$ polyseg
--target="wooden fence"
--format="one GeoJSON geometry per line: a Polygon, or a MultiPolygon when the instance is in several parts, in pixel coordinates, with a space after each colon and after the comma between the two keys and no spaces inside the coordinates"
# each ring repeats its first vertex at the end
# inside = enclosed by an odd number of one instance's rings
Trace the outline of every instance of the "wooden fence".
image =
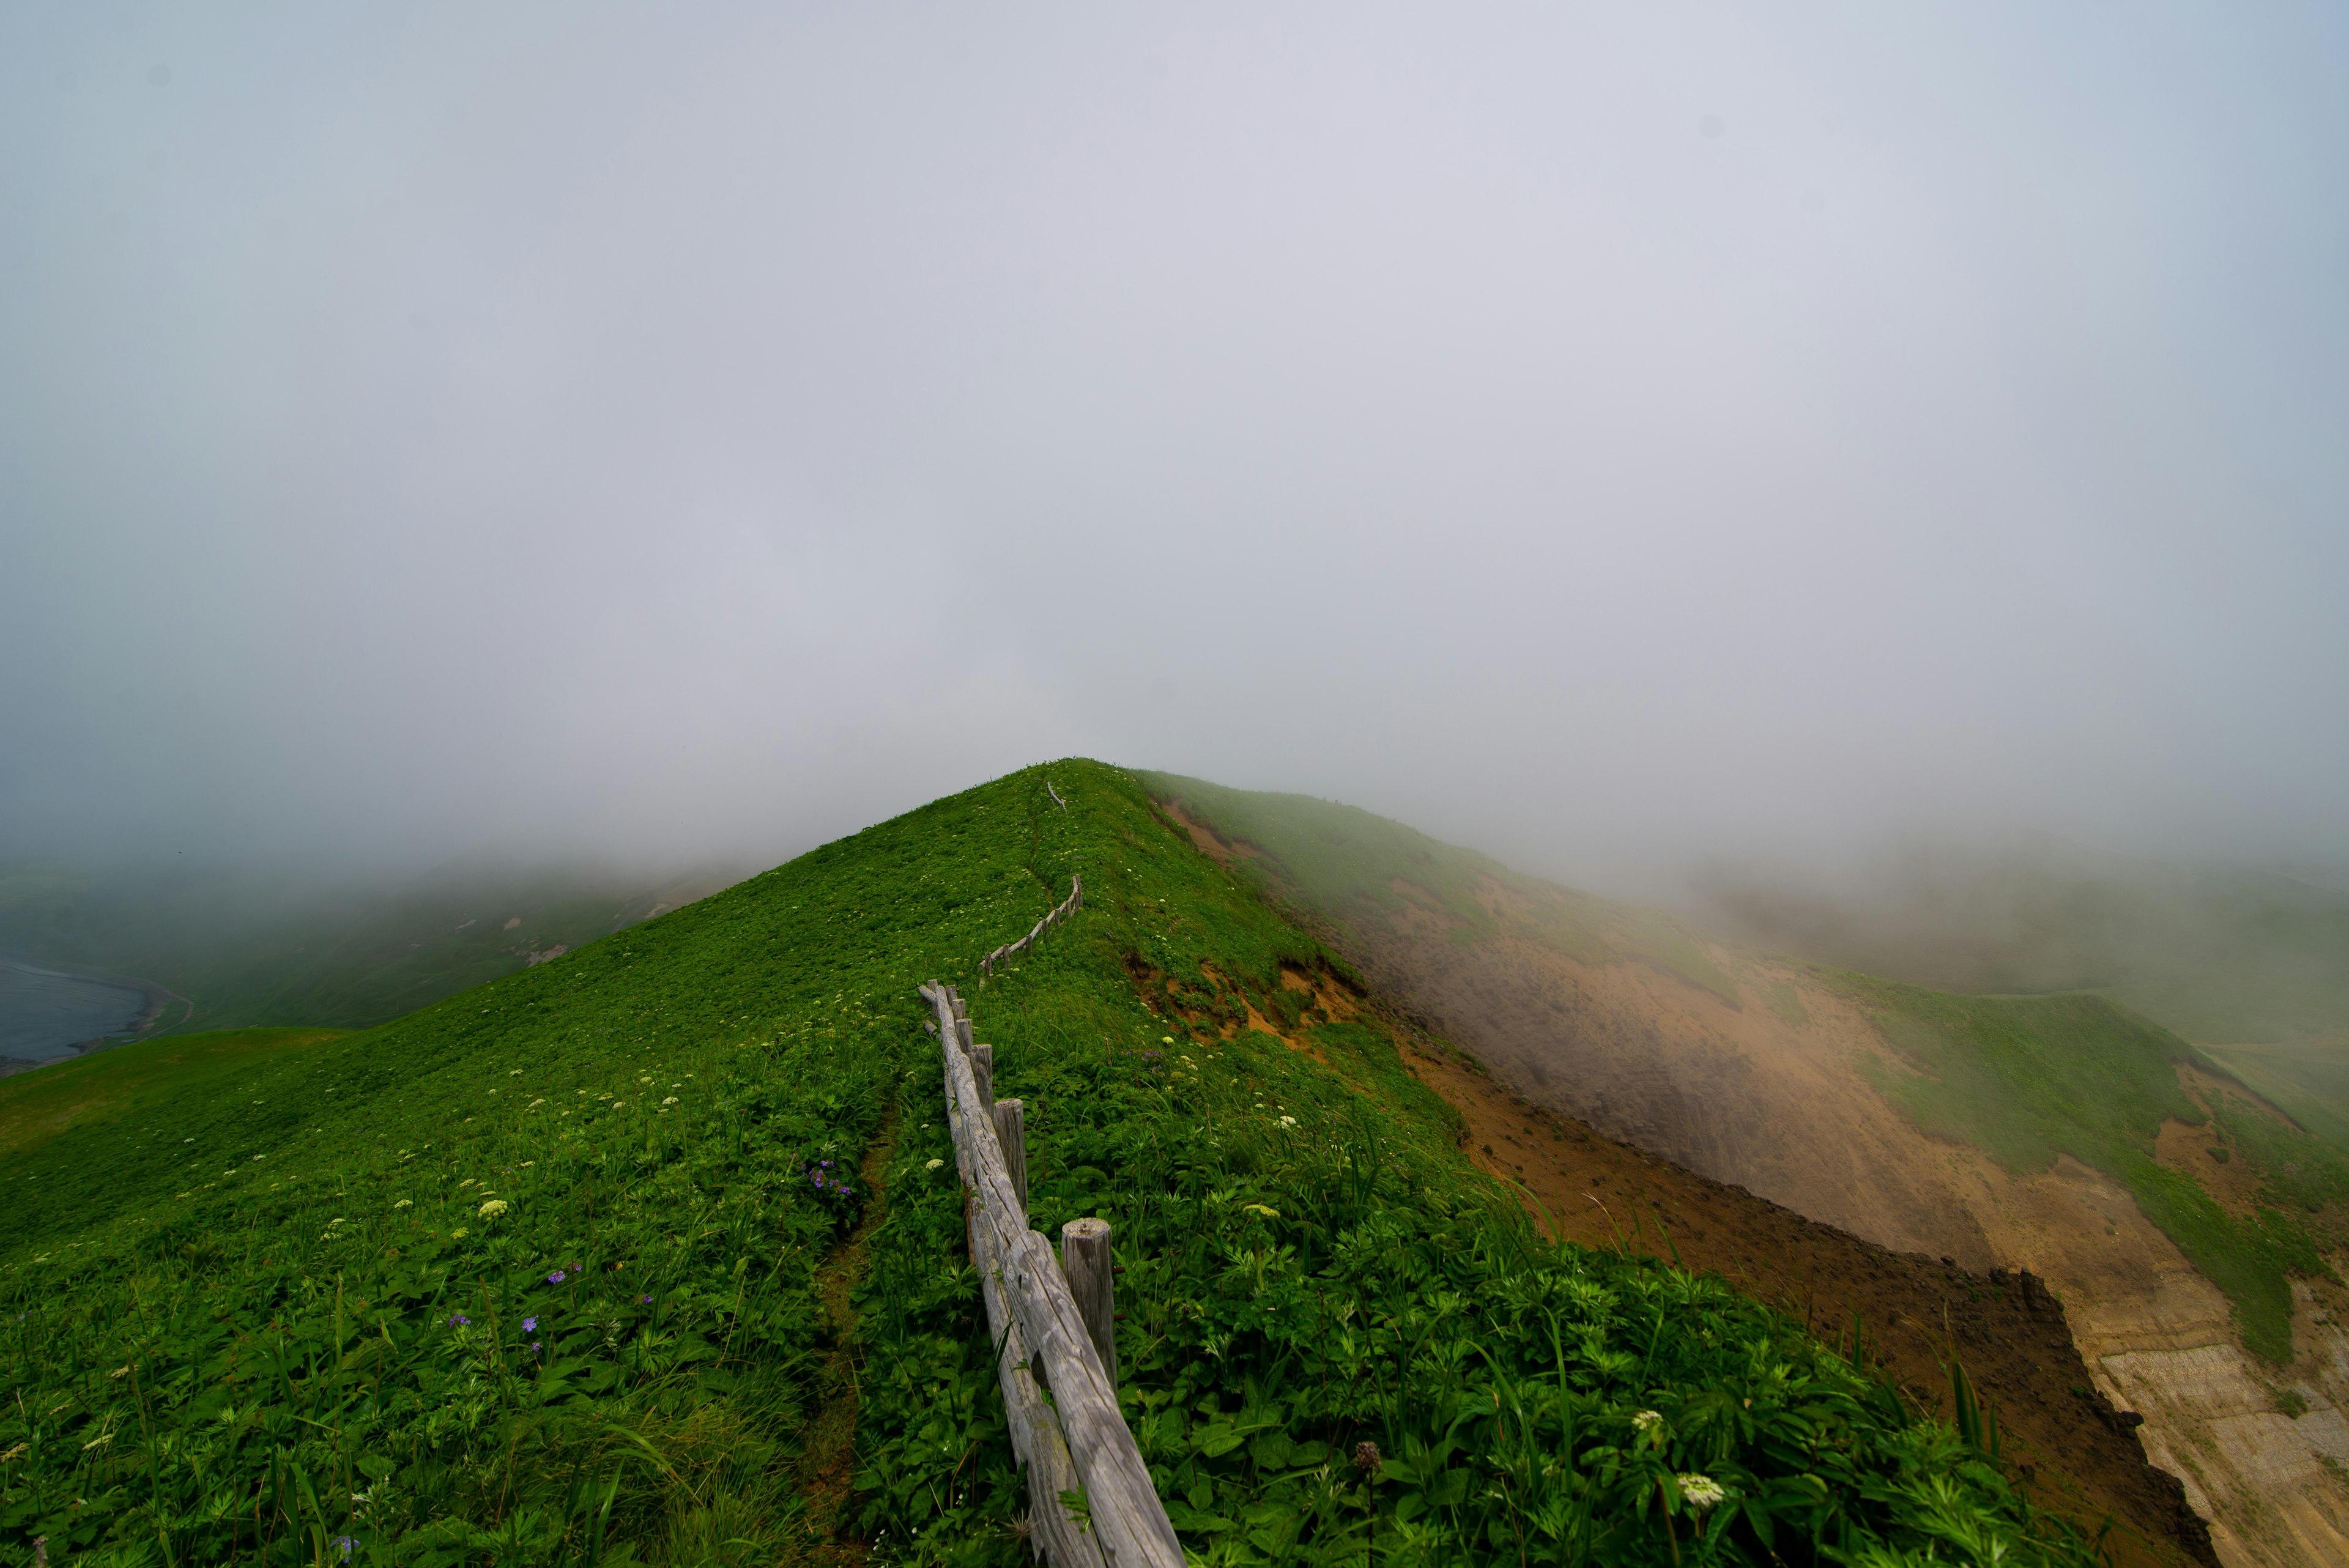
{"type": "Polygon", "coordinates": [[[979,964],[982,990],[987,979],[996,968],[1032,950],[1035,944],[1083,908],[1081,877],[1072,877],[1071,894],[1037,922],[1029,933],[1016,941],[992,950],[982,958],[979,964]]]}
{"type": "MultiPolygon", "coordinates": [[[[968,1005],[953,987],[934,982],[920,989],[934,1011],[944,1062],[947,1110],[967,1203],[971,1257],[978,1269],[1015,1453],[1029,1480],[1030,1548],[1055,1568],[1183,1568],[1183,1552],[1117,1406],[1111,1227],[1100,1219],[1079,1219],[1065,1225],[1058,1261],[1046,1236],[1029,1228],[1023,1103],[994,1098],[992,1049],[974,1040],[968,1005]],[[1079,1500],[1074,1512],[1061,1501],[1065,1493],[1079,1500]]],[[[1081,880],[1065,901],[1019,941],[988,955],[982,971],[1025,950],[1081,906],[1081,880]]]]}

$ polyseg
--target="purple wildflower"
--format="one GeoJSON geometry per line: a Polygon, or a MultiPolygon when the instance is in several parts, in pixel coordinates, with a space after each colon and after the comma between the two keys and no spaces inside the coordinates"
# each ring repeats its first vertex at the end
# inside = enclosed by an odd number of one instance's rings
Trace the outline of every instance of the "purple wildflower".
{"type": "Polygon", "coordinates": [[[538,1342],[533,1342],[531,1346],[533,1353],[538,1352],[541,1348],[541,1344],[538,1342]]]}
{"type": "Polygon", "coordinates": [[[534,1332],[537,1325],[537,1320],[535,1316],[524,1318],[522,1325],[525,1332],[534,1332]]]}
{"type": "Polygon", "coordinates": [[[550,1273],[547,1278],[549,1283],[561,1283],[565,1276],[564,1271],[558,1270],[550,1273]]]}
{"type": "Polygon", "coordinates": [[[470,1325],[470,1318],[464,1314],[459,1314],[451,1316],[448,1321],[450,1325],[455,1326],[470,1325]]]}
{"type": "Polygon", "coordinates": [[[649,1304],[652,1299],[648,1293],[640,1297],[640,1304],[649,1304]]]}
{"type": "Polygon", "coordinates": [[[340,1562],[348,1562],[356,1544],[355,1538],[346,1535],[334,1538],[333,1543],[340,1548],[340,1562]]]}

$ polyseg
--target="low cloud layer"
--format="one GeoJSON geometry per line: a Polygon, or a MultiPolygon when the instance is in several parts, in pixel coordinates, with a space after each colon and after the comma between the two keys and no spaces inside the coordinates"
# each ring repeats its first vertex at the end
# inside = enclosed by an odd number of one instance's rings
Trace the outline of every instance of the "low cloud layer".
{"type": "Polygon", "coordinates": [[[0,852],[424,857],[471,849],[777,857],[1024,762],[1070,752],[1355,801],[1550,873],[1609,881],[1723,854],[1800,852],[1917,826],[2033,827],[2156,853],[2349,859],[2349,109],[2340,9],[1943,12],[1185,7],[1163,16],[873,6],[626,13],[548,6],[206,10],[18,7],[0,35],[0,852]]]}

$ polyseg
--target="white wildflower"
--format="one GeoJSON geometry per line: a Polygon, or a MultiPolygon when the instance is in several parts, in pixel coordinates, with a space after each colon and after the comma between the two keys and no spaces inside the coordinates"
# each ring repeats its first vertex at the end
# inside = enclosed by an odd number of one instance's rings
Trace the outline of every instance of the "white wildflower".
{"type": "Polygon", "coordinates": [[[935,1170],[940,1168],[945,1163],[942,1158],[934,1158],[928,1160],[925,1167],[925,1170],[935,1170]]]}
{"type": "Polygon", "coordinates": [[[505,1213],[510,1206],[505,1199],[493,1199],[481,1204],[477,1212],[480,1218],[493,1219],[505,1213]]]}
{"type": "Polygon", "coordinates": [[[678,1097],[673,1095],[665,1098],[661,1103],[665,1106],[678,1104],[678,1097]]]}
{"type": "Polygon", "coordinates": [[[1642,1435],[1651,1435],[1660,1430],[1664,1420],[1660,1413],[1651,1409],[1642,1409],[1632,1416],[1632,1423],[1636,1431],[1642,1435]]]}
{"type": "Polygon", "coordinates": [[[1719,1482],[1702,1474],[1684,1473],[1676,1478],[1682,1499],[1693,1509],[1702,1511],[1712,1508],[1724,1501],[1728,1494],[1719,1482]]]}
{"type": "Polygon", "coordinates": [[[412,1200],[402,1199],[395,1203],[392,1207],[396,1210],[407,1209],[412,1206],[412,1200]]]}

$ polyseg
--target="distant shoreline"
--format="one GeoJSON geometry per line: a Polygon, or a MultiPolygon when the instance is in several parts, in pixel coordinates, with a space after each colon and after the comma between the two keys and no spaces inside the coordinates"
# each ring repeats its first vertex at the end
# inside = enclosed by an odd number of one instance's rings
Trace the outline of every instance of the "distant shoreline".
{"type": "Polygon", "coordinates": [[[169,1002],[185,1000],[155,981],[50,960],[0,953],[0,1077],[96,1052],[150,1032],[169,1002]]]}

